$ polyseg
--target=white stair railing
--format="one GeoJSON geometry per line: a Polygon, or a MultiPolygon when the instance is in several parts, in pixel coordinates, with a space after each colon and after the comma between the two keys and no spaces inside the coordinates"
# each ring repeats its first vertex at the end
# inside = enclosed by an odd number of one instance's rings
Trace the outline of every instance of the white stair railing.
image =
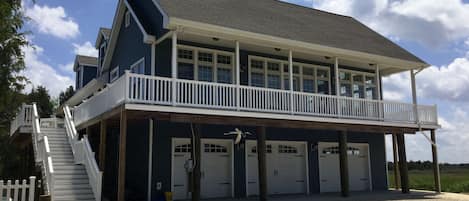
{"type": "Polygon", "coordinates": [[[101,201],[102,179],[102,171],[100,171],[95,159],[95,154],[92,150],[87,136],[86,134],[80,141],[71,115],[70,108],[67,106],[64,107],[65,120],[64,124],[65,124],[66,131],[72,150],[76,162],[85,166],[89,180],[89,182],[92,188],[96,201],[101,201]]]}
{"type": "Polygon", "coordinates": [[[54,171],[49,143],[47,135],[42,135],[40,125],[40,119],[37,111],[37,107],[34,102],[32,106],[33,114],[33,123],[32,121],[33,129],[33,146],[35,150],[36,156],[36,162],[40,163],[43,168],[45,178],[46,182],[46,189],[51,197],[51,200],[54,200],[54,181],[55,183],[54,175],[54,171]]]}
{"type": "Polygon", "coordinates": [[[11,180],[6,181],[6,183],[2,180],[0,180],[0,200],[3,201],[3,200],[8,201],[19,201],[19,200],[23,201],[27,200],[30,201],[34,201],[35,189],[35,183],[36,177],[32,176],[29,179],[29,184],[28,184],[26,179],[22,180],[22,183],[20,184],[19,180],[15,180],[14,184],[11,180]],[[6,191],[5,195],[4,191],[6,191]]]}

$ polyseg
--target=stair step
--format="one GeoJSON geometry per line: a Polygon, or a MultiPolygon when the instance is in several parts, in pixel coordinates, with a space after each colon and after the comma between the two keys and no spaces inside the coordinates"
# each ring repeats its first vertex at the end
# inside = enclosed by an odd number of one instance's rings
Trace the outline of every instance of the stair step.
{"type": "Polygon", "coordinates": [[[83,200],[93,200],[95,199],[93,194],[91,193],[87,194],[71,194],[61,195],[57,195],[54,197],[56,201],[63,201],[78,200],[82,201],[83,200]]]}
{"type": "Polygon", "coordinates": [[[84,170],[58,170],[54,169],[54,173],[57,175],[87,175],[86,171],[84,170]]]}
{"type": "Polygon", "coordinates": [[[73,180],[77,179],[78,180],[86,180],[87,183],[88,181],[88,176],[86,174],[83,174],[79,175],[55,175],[55,180],[58,181],[64,181],[64,184],[65,183],[70,181],[73,180]],[[67,180],[65,181],[63,180],[67,180]]]}
{"type": "Polygon", "coordinates": [[[54,189],[55,196],[68,195],[75,195],[73,194],[80,195],[86,195],[91,194],[94,198],[91,188],[85,188],[83,189],[54,189]]]}
{"type": "Polygon", "coordinates": [[[79,189],[83,189],[92,191],[92,190],[89,184],[88,183],[85,183],[81,184],[66,184],[56,185],[54,188],[54,190],[68,190],[79,189]]]}
{"type": "Polygon", "coordinates": [[[57,179],[56,177],[55,183],[57,186],[66,185],[70,185],[85,184],[89,184],[89,182],[88,178],[71,179],[57,179]]]}

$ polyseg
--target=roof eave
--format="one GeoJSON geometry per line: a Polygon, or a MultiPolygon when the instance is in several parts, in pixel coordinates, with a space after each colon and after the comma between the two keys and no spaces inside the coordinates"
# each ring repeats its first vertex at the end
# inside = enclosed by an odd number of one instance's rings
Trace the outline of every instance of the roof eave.
{"type": "Polygon", "coordinates": [[[295,40],[277,37],[275,36],[262,34],[226,27],[189,20],[170,16],[168,26],[164,28],[175,30],[179,27],[184,27],[185,33],[188,29],[199,30],[203,30],[228,37],[225,39],[237,40],[249,38],[250,39],[263,42],[263,45],[275,47],[281,47],[294,50],[299,49],[321,52],[326,52],[330,56],[342,58],[352,58],[369,60],[369,62],[391,66],[394,66],[403,70],[417,69],[429,67],[430,65],[425,62],[420,62],[407,60],[380,55],[373,54],[351,50],[332,47],[316,44],[295,40]]]}

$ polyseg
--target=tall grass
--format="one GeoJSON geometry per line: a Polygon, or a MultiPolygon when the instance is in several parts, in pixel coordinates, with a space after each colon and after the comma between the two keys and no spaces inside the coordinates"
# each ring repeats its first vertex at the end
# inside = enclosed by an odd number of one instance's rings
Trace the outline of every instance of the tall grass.
{"type": "MultiPolygon", "coordinates": [[[[441,178],[441,187],[443,192],[465,193],[469,193],[469,168],[445,168],[440,170],[441,178]]],[[[409,181],[411,189],[426,190],[434,191],[434,179],[432,170],[410,170],[409,173],[409,181]]],[[[394,176],[393,171],[389,171],[389,184],[391,188],[394,188],[394,176]]]]}

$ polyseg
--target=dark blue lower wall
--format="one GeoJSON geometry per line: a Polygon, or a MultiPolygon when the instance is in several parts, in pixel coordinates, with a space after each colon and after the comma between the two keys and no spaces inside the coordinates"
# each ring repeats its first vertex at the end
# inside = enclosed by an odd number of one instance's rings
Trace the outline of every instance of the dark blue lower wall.
{"type": "MultiPolygon", "coordinates": [[[[171,140],[173,137],[182,138],[190,138],[191,134],[190,124],[177,123],[173,123],[166,121],[155,121],[154,129],[153,148],[153,164],[152,193],[153,197],[158,197],[164,194],[162,193],[171,191],[171,140]],[[161,190],[156,190],[157,182],[161,182],[162,186],[161,190]]],[[[148,126],[147,121],[130,126],[135,129],[129,129],[128,137],[127,156],[127,180],[126,188],[141,188],[138,192],[146,195],[146,178],[148,163],[148,126]]],[[[338,136],[336,131],[274,128],[267,128],[267,140],[274,140],[308,141],[310,193],[319,193],[319,179],[318,156],[317,150],[310,150],[320,142],[337,142],[338,136]]],[[[384,135],[377,133],[348,133],[348,141],[355,143],[368,143],[370,151],[371,170],[373,190],[387,190],[387,182],[384,135]]],[[[235,176],[235,193],[236,197],[245,197],[245,159],[244,146],[238,149],[234,148],[235,176]]],[[[256,129],[254,127],[234,126],[212,125],[202,125],[201,130],[202,134],[202,138],[232,139],[223,135],[224,132],[231,131],[235,128],[239,128],[244,131],[255,133],[256,129]]],[[[253,136],[249,139],[255,139],[253,136]]]]}

